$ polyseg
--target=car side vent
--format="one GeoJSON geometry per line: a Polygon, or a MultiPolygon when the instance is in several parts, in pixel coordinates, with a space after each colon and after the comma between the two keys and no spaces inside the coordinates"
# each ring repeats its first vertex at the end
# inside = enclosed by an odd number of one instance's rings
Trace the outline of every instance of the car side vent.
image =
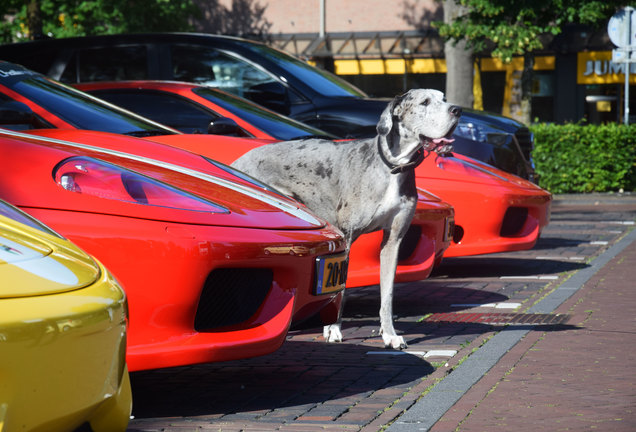
{"type": "Polygon", "coordinates": [[[204,331],[238,324],[247,320],[255,314],[265,299],[271,287],[273,279],[273,271],[269,269],[253,268],[227,268],[213,270],[208,276],[201,295],[194,322],[195,330],[204,331]]]}
{"type": "Polygon", "coordinates": [[[503,220],[500,232],[501,237],[511,237],[517,235],[523,227],[526,222],[528,215],[528,209],[524,207],[509,207],[506,211],[503,220]]]}
{"type": "Polygon", "coordinates": [[[421,237],[421,226],[417,225],[411,225],[408,230],[405,236],[402,240],[399,248],[398,255],[398,261],[402,261],[407,259],[413,254],[416,249],[421,237]]]}

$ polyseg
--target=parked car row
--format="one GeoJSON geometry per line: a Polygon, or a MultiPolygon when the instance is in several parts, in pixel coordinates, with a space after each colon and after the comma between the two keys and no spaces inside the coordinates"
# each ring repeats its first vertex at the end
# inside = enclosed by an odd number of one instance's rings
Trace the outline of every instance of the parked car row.
{"type": "MultiPolygon", "coordinates": [[[[150,33],[109,35],[74,38],[48,39],[0,46],[0,59],[15,62],[65,83],[132,80],[171,80],[191,82],[219,88],[246,98],[309,125],[343,138],[375,136],[375,127],[388,101],[367,96],[364,92],[341,78],[260,42],[220,35],[185,33],[150,33]]],[[[532,181],[536,180],[532,158],[533,136],[525,126],[511,119],[496,115],[472,110],[465,106],[460,123],[455,132],[455,151],[532,181]]]]}
{"type": "MultiPolygon", "coordinates": [[[[217,38],[227,44],[212,54],[202,41],[213,40],[204,35],[141,35],[142,46],[135,45],[137,39],[105,38],[68,39],[58,51],[55,40],[23,44],[24,51],[15,51],[14,45],[0,46],[0,59],[14,58],[32,68],[0,60],[0,157],[6,168],[0,176],[0,198],[16,207],[0,204],[0,226],[0,279],[11,281],[8,291],[0,290],[0,311],[13,309],[43,318],[40,326],[19,328],[20,314],[0,315],[0,345],[11,346],[13,357],[0,358],[0,368],[19,369],[28,353],[23,337],[45,340],[53,330],[69,337],[45,348],[56,354],[79,349],[72,332],[89,332],[101,349],[83,353],[62,368],[79,376],[100,361],[93,379],[103,383],[67,393],[72,400],[32,418],[32,427],[67,431],[88,422],[94,430],[125,430],[131,408],[129,371],[247,358],[272,352],[282,344],[290,328],[336,323],[344,290],[379,283],[380,232],[363,235],[346,251],[342,233],[298,202],[228,166],[248,150],[280,140],[319,136],[343,140],[348,135],[310,119],[330,119],[317,102],[329,96],[366,106],[369,122],[348,119],[352,137],[375,128],[370,99],[353,87],[266,46],[237,39],[217,38]],[[148,53],[167,52],[176,63],[146,63],[147,56],[127,57],[127,65],[107,65],[120,57],[103,57],[102,48],[144,53],[156,36],[159,40],[148,53]],[[295,84],[292,75],[276,74],[270,63],[294,73],[324,76],[295,84]],[[145,80],[150,77],[206,82],[247,97],[253,101],[202,84],[145,80]],[[107,330],[99,330],[100,320],[82,316],[84,312],[111,320],[107,330]],[[31,69],[38,69],[67,82],[83,82],[72,88],[31,69]],[[154,64],[169,65],[172,75],[155,75],[154,64]],[[102,292],[83,294],[97,284],[102,292]],[[51,309],[39,307],[51,297],[51,309]],[[78,70],[82,79],[69,79],[78,70]],[[79,306],[63,311],[66,303],[79,306]],[[85,406],[72,405],[77,397],[85,406]],[[111,81],[125,77],[136,81],[111,81]],[[81,306],[84,297],[92,306],[81,306]],[[244,64],[256,65],[256,73],[244,64]]],[[[527,179],[533,176],[526,170],[523,178],[459,153],[429,155],[417,169],[418,205],[410,229],[401,246],[396,282],[424,280],[445,256],[461,256],[532,248],[549,219],[551,195],[527,179]]],[[[481,122],[477,112],[456,131],[455,140],[522,152],[519,128],[512,132],[501,124],[481,122]]],[[[36,385],[33,377],[16,373],[12,386],[0,388],[0,424],[21,421],[27,413],[18,385],[22,379],[36,385]]],[[[63,365],[64,361],[52,356],[52,363],[63,365]]],[[[375,101],[383,110],[387,101],[375,101]]],[[[524,155],[523,167],[531,167],[524,155]]]]}

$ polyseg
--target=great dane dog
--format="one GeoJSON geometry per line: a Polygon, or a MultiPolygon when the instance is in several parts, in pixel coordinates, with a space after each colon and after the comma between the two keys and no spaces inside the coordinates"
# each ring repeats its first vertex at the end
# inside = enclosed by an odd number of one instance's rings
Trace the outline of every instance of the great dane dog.
{"type": "MultiPolygon", "coordinates": [[[[231,165],[299,200],[315,213],[340,229],[345,235],[348,247],[362,234],[382,230],[383,234],[380,257],[380,288],[381,294],[380,329],[385,346],[400,349],[407,347],[404,338],[395,333],[392,313],[393,287],[400,243],[410,225],[417,203],[417,196],[414,169],[430,151],[448,150],[452,140],[450,136],[457,124],[462,111],[460,107],[447,103],[442,92],[430,89],[414,89],[392,100],[382,114],[377,126],[378,134],[375,138],[336,142],[322,139],[308,139],[274,143],[250,150],[231,165]]],[[[325,327],[324,334],[328,342],[341,342],[342,336],[339,322],[325,327]]]]}

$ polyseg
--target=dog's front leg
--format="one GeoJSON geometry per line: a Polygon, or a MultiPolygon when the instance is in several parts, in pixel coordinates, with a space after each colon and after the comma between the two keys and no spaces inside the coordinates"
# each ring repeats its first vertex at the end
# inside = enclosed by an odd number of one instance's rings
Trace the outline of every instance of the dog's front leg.
{"type": "Polygon", "coordinates": [[[381,327],[380,330],[385,346],[397,349],[405,349],[407,345],[402,336],[398,336],[395,331],[393,324],[393,295],[394,281],[397,265],[399,245],[404,234],[399,232],[403,230],[392,229],[390,230],[384,230],[383,240],[380,255],[380,289],[381,295],[380,318],[381,327]]]}

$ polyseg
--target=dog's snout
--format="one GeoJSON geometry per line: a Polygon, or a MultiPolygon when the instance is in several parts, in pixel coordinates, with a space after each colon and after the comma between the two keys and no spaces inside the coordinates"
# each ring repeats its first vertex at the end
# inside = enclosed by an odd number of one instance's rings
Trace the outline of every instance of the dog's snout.
{"type": "Polygon", "coordinates": [[[452,105],[449,108],[449,110],[450,114],[456,117],[460,117],[462,113],[462,109],[460,106],[452,105]]]}

